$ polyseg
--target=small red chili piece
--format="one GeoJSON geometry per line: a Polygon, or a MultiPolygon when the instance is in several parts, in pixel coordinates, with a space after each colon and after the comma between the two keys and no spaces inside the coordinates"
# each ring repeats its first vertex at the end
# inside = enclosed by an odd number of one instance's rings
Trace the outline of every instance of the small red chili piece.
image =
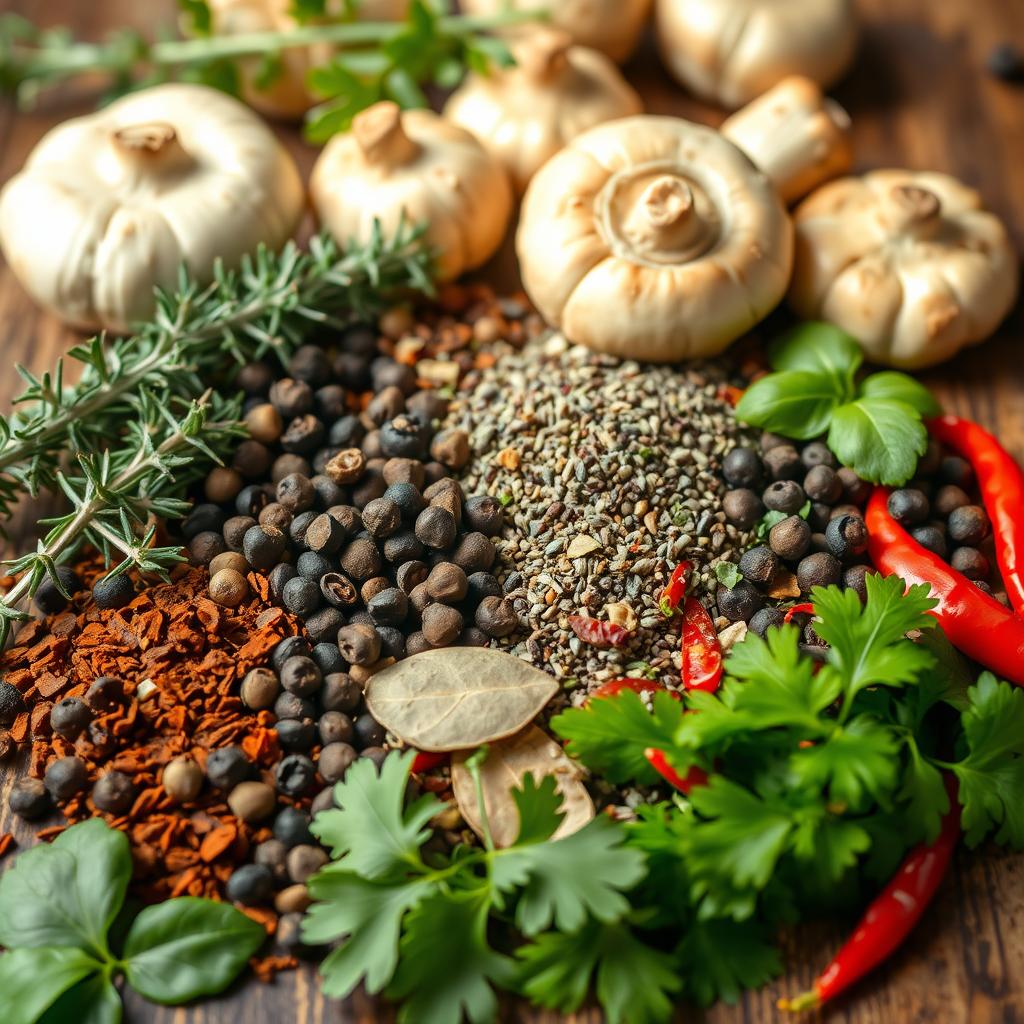
{"type": "Polygon", "coordinates": [[[609,681],[601,685],[590,694],[588,699],[599,699],[613,697],[626,690],[637,693],[668,692],[675,700],[682,700],[681,695],[674,691],[670,691],[659,681],[641,678],[634,678],[628,677],[609,681]]]}
{"type": "Polygon", "coordinates": [[[812,990],[778,1002],[779,1010],[799,1011],[817,1008],[836,997],[887,959],[905,940],[931,901],[946,872],[960,834],[960,810],[951,781],[947,777],[946,785],[950,798],[950,807],[943,819],[938,839],[930,845],[920,844],[908,853],[893,879],[870,905],[849,939],[817,979],[812,990]]]}
{"type": "Polygon", "coordinates": [[[784,616],[784,623],[791,623],[793,618],[799,614],[814,614],[814,605],[808,602],[795,605],[788,609],[784,616]]]}
{"type": "Polygon", "coordinates": [[[446,752],[417,751],[412,763],[410,770],[411,774],[417,774],[430,771],[444,764],[449,760],[450,754],[446,752]]]}
{"type": "Polygon", "coordinates": [[[633,635],[630,631],[614,623],[604,620],[583,616],[572,616],[569,620],[569,624],[576,636],[582,641],[593,646],[604,648],[610,647],[617,648],[623,648],[627,646],[633,635]]]}
{"type": "Polygon", "coordinates": [[[708,612],[695,597],[688,597],[684,603],[681,631],[682,681],[685,688],[714,692],[719,686],[723,673],[723,654],[713,622],[708,612]]]}
{"type": "Polygon", "coordinates": [[[684,561],[675,567],[668,582],[663,590],[659,600],[659,608],[664,615],[669,616],[675,614],[685,597],[693,565],[691,561],[684,561]]]}
{"type": "Polygon", "coordinates": [[[654,748],[646,748],[643,755],[657,773],[679,791],[688,796],[693,788],[706,785],[708,778],[707,772],[697,766],[691,766],[685,776],[681,776],[669,762],[664,751],[654,748]]]}
{"type": "Polygon", "coordinates": [[[737,406],[744,393],[744,389],[732,385],[724,384],[717,389],[717,397],[733,408],[737,406]]]}

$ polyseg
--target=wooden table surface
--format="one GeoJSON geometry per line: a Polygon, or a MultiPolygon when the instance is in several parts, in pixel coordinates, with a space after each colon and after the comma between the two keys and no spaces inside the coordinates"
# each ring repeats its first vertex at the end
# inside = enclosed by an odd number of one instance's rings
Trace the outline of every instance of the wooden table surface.
{"type": "MultiPolygon", "coordinates": [[[[991,207],[1007,221],[1019,251],[1024,252],[1024,88],[1002,84],[985,74],[985,58],[993,44],[1009,40],[1024,48],[1024,0],[857,0],[866,25],[856,68],[835,93],[853,116],[859,168],[902,166],[951,172],[981,190],[991,207]]],[[[955,869],[911,940],[875,977],[823,1017],[853,1024],[1012,1024],[1024,1018],[1024,857],[988,850],[957,854],[955,869]]],[[[950,409],[976,418],[994,430],[1017,456],[1024,458],[1024,317],[1020,306],[996,338],[926,376],[950,409]]],[[[320,996],[313,968],[306,968],[265,986],[246,981],[221,998],[184,1010],[158,1009],[129,998],[128,1019],[155,1024],[368,1022],[390,1020],[390,1012],[362,996],[343,1005],[320,996]]],[[[0,378],[0,402],[4,409],[20,385],[12,366],[21,362],[36,370],[50,368],[74,337],[33,306],[4,266],[0,266],[0,350],[5,371],[0,378]]],[[[841,940],[843,925],[832,923],[802,929],[787,948],[788,977],[744,998],[739,1006],[680,1011],[680,1020],[725,1024],[765,1024],[783,1017],[773,1006],[779,994],[804,989],[841,940]]],[[[0,0],[0,11],[13,10],[48,24],[69,24],[87,38],[124,23],[151,31],[173,19],[173,0],[0,0]]],[[[0,104],[0,182],[16,171],[34,142],[53,123],[83,108],[65,93],[26,114],[0,104]]],[[[625,70],[644,95],[650,112],[677,114],[717,124],[722,115],[687,98],[663,73],[648,43],[625,70]]],[[[306,170],[316,155],[291,128],[281,133],[306,170]]],[[[512,1006],[504,1020],[548,1024],[560,1018],[512,1006]]],[[[509,284],[515,269],[508,248],[489,270],[493,279],[509,284]]],[[[9,773],[0,777],[0,830],[7,828],[9,773]]],[[[601,1017],[594,1011],[575,1020],[595,1024],[601,1017]]]]}

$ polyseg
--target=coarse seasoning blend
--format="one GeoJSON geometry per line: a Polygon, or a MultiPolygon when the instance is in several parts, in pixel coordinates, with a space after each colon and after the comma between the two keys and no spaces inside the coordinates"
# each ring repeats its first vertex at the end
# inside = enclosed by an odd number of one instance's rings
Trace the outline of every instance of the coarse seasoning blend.
{"type": "Polygon", "coordinates": [[[721,506],[726,487],[719,472],[724,455],[744,437],[719,389],[726,381],[726,367],[715,363],[691,364],[684,368],[642,366],[570,347],[559,334],[507,356],[481,375],[470,392],[453,404],[447,423],[469,432],[473,455],[462,481],[467,492],[490,494],[506,505],[506,529],[499,541],[498,575],[530,633],[516,638],[513,650],[568,682],[579,680],[578,700],[604,680],[650,669],[671,686],[679,686],[679,636],[658,608],[659,596],[674,566],[685,559],[694,561],[693,586],[708,602],[716,592],[715,564],[736,561],[751,536],[727,522],[721,506]],[[570,629],[569,618],[578,614],[616,622],[635,631],[628,647],[603,649],[583,643],[570,629]]]}

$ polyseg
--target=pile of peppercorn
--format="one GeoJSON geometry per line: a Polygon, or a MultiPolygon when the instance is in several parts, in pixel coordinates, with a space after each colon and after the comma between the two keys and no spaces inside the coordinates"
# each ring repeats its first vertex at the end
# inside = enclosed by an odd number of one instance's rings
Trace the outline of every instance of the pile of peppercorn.
{"type": "MultiPolygon", "coordinates": [[[[762,434],[758,447],[736,447],[723,460],[723,475],[730,488],[722,502],[728,520],[742,530],[756,529],[760,542],[746,551],[739,560],[739,579],[721,583],[716,594],[720,613],[733,621],[743,621],[762,637],[768,628],[784,622],[787,606],[817,586],[842,585],[865,597],[864,576],[873,571],[866,559],[868,533],[861,513],[872,487],[848,468],[840,466],[825,442],[812,441],[802,445],[773,433],[762,434]]],[[[820,643],[808,625],[806,638],[809,643],[820,643]]]]}

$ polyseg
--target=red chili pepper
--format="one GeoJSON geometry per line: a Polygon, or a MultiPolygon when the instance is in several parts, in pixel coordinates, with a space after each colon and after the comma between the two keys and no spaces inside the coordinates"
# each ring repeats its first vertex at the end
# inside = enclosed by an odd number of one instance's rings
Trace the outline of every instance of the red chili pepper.
{"type": "Polygon", "coordinates": [[[872,562],[883,574],[901,576],[908,586],[927,582],[939,604],[932,612],[938,619],[950,641],[963,652],[1000,676],[1020,685],[1024,685],[1024,622],[940,558],[917,543],[889,514],[887,505],[889,492],[887,488],[876,488],[868,502],[865,519],[869,534],[869,552],[872,562]]]}
{"type": "Polygon", "coordinates": [[[625,690],[631,691],[636,693],[667,692],[676,700],[682,700],[681,694],[669,690],[659,681],[641,678],[623,678],[609,681],[601,685],[589,695],[589,699],[599,699],[613,697],[625,690]]]}
{"type": "Polygon", "coordinates": [[[717,397],[735,409],[744,394],[745,389],[737,387],[733,385],[723,384],[717,390],[717,397]]]}
{"type": "Polygon", "coordinates": [[[996,557],[1010,602],[1018,613],[1024,613],[1024,471],[995,438],[976,423],[950,415],[946,415],[929,422],[929,429],[935,438],[969,461],[975,471],[984,504],[994,531],[996,557]]]}
{"type": "Polygon", "coordinates": [[[681,776],[669,762],[664,751],[654,748],[646,748],[644,754],[645,758],[658,773],[675,788],[687,796],[693,788],[705,785],[708,779],[707,773],[697,766],[691,766],[687,772],[686,776],[681,776]]]}
{"type": "Polygon", "coordinates": [[[614,623],[604,620],[583,616],[572,616],[569,620],[569,624],[575,634],[580,640],[593,646],[605,648],[609,647],[620,648],[626,647],[633,636],[632,632],[614,623]]]}
{"type": "Polygon", "coordinates": [[[659,602],[659,607],[663,614],[670,616],[674,614],[685,597],[693,564],[689,561],[684,561],[675,567],[667,584],[662,592],[659,602]]]}
{"type": "Polygon", "coordinates": [[[833,999],[886,960],[905,940],[929,904],[945,874],[960,834],[960,809],[949,778],[946,784],[950,797],[950,809],[943,818],[939,838],[930,845],[920,844],[908,853],[894,877],[870,905],[846,943],[816,980],[813,989],[790,1000],[779,1000],[779,1010],[799,1011],[816,1008],[833,999]]]}
{"type": "Polygon", "coordinates": [[[784,616],[784,623],[791,623],[793,618],[798,614],[814,614],[814,605],[808,602],[795,605],[788,609],[784,616]]]}
{"type": "Polygon", "coordinates": [[[695,597],[688,597],[684,605],[681,632],[682,667],[681,675],[684,688],[714,692],[718,687],[723,674],[723,655],[714,624],[709,614],[695,597]]]}
{"type": "Polygon", "coordinates": [[[417,774],[429,771],[444,764],[449,760],[450,754],[445,752],[439,752],[417,751],[412,763],[410,770],[411,774],[417,774]]]}

